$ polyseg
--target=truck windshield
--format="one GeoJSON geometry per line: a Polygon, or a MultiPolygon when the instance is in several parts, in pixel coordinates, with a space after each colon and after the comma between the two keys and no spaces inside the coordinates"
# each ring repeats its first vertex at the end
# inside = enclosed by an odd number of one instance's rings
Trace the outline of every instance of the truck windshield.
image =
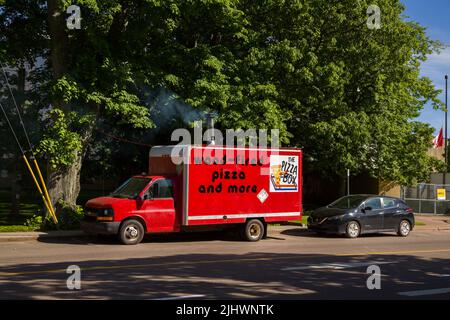
{"type": "Polygon", "coordinates": [[[356,195],[352,196],[346,196],[339,199],[327,206],[330,208],[344,209],[348,209],[355,208],[360,205],[362,201],[363,201],[368,197],[364,196],[359,196],[356,195]]]}
{"type": "Polygon", "coordinates": [[[109,195],[112,197],[121,198],[128,198],[132,199],[136,198],[145,187],[150,183],[151,179],[147,178],[131,178],[126,181],[113,192],[109,195]]]}

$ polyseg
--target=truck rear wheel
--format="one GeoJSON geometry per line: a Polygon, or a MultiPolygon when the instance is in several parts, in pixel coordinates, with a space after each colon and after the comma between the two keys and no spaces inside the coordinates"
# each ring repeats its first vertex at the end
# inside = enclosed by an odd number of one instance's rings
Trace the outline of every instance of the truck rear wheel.
{"type": "Polygon", "coordinates": [[[132,219],[125,221],[120,228],[119,233],[119,237],[122,243],[127,245],[131,245],[140,243],[142,240],[144,236],[144,229],[142,225],[139,221],[132,219]]]}
{"type": "Polygon", "coordinates": [[[265,229],[264,225],[260,220],[256,219],[254,219],[247,221],[247,222],[242,229],[242,238],[247,241],[258,241],[263,237],[265,233],[265,229]]]}

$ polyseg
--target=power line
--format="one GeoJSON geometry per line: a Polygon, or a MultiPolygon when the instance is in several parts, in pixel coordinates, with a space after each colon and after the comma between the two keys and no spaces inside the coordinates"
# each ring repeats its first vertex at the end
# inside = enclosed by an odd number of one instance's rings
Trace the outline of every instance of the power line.
{"type": "Polygon", "coordinates": [[[95,129],[94,127],[94,130],[115,140],[123,142],[137,145],[147,147],[153,147],[153,145],[151,145],[143,143],[130,140],[115,136],[111,134],[105,132],[99,129],[95,129]]]}
{"type": "Polygon", "coordinates": [[[29,137],[22,118],[21,113],[15,98],[12,91],[11,86],[8,80],[8,79],[4,66],[2,62],[0,62],[0,65],[2,69],[5,80],[11,96],[18,115],[20,123],[22,127],[25,134],[26,139],[28,143],[32,158],[34,158],[32,147],[29,137]]]}
{"type": "Polygon", "coordinates": [[[2,63],[0,62],[1,67],[8,87],[15,106],[24,132],[30,149],[29,151],[34,164],[37,171],[37,175],[42,185],[42,189],[37,179],[36,175],[31,167],[26,155],[9,120],[9,118],[2,104],[0,102],[0,106],[16,141],[19,147],[22,154],[22,157],[28,169],[47,209],[56,224],[58,224],[58,221],[44,180],[39,166],[34,156],[32,146],[29,139],[28,134],[22,119],[21,115],[6,74],[5,69],[2,63]]]}
{"type": "Polygon", "coordinates": [[[22,147],[12,126],[8,116],[3,106],[0,101],[0,108],[1,108],[7,122],[7,123],[9,126],[17,144],[22,154],[24,154],[24,152],[22,147]]]}

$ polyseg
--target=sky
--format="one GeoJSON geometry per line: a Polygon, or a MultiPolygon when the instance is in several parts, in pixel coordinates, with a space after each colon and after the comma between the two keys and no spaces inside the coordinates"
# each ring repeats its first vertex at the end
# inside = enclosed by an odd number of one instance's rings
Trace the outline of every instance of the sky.
{"type": "MultiPolygon", "coordinates": [[[[427,29],[427,34],[431,39],[440,41],[444,44],[450,46],[450,0],[400,0],[407,7],[403,14],[408,17],[407,20],[412,20],[418,22],[427,29]]],[[[428,56],[428,60],[421,65],[421,74],[430,78],[437,89],[441,89],[442,93],[439,97],[444,103],[445,99],[445,74],[450,75],[450,47],[443,49],[440,54],[432,54],[428,56]]],[[[444,112],[440,110],[434,110],[428,103],[422,111],[418,120],[429,123],[435,130],[435,135],[444,124],[444,112]]],[[[449,133],[450,131],[450,115],[449,113],[448,123],[449,133]]]]}

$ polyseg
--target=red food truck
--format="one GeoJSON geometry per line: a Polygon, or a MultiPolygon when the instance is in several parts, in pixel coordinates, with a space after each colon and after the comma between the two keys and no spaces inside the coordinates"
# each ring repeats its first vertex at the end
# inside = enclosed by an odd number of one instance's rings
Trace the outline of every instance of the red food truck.
{"type": "Polygon", "coordinates": [[[243,239],[256,242],[267,235],[267,223],[301,219],[302,211],[302,150],[293,148],[257,148],[245,147],[177,145],[175,146],[159,146],[151,148],[149,156],[149,173],[131,177],[108,196],[89,200],[85,207],[85,215],[81,225],[82,230],[91,234],[117,234],[123,244],[138,244],[146,233],[162,233],[232,228],[238,231],[243,239]]]}

